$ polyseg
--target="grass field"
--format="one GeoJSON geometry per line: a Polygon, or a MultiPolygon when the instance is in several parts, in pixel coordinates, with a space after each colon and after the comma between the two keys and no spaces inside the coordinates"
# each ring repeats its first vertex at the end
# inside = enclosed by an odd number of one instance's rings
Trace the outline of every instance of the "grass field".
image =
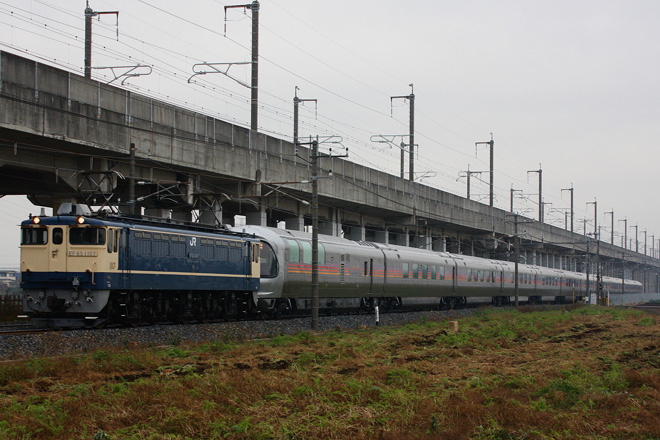
{"type": "Polygon", "coordinates": [[[653,316],[618,308],[581,307],[547,311],[485,309],[459,321],[459,331],[454,333],[446,321],[422,322],[409,326],[277,337],[265,340],[229,344],[219,341],[193,346],[185,345],[101,351],[53,358],[34,358],[0,363],[0,439],[9,439],[331,439],[465,439],[660,439],[660,327],[653,316]]]}

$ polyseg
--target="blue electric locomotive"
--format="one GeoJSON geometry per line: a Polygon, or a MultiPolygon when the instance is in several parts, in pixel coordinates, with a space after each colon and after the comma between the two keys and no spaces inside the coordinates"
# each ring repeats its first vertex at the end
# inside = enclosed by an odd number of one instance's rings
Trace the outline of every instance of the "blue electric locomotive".
{"type": "Polygon", "coordinates": [[[21,258],[21,286],[24,290],[24,310],[37,325],[60,327],[100,326],[108,322],[128,324],[136,323],[209,319],[250,313],[255,307],[260,278],[260,242],[248,235],[197,226],[123,218],[92,217],[78,205],[64,207],[66,213],[51,217],[34,217],[22,223],[21,258]]]}

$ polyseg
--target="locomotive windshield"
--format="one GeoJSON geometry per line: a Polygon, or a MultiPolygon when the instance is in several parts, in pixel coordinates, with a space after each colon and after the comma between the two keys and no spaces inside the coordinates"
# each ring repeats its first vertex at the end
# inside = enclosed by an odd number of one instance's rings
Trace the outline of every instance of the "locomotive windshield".
{"type": "Polygon", "coordinates": [[[69,235],[69,243],[72,245],[105,245],[106,241],[106,232],[105,228],[89,227],[82,228],[71,228],[69,235]]]}
{"type": "Polygon", "coordinates": [[[278,273],[278,263],[277,258],[273,249],[269,244],[264,242],[262,243],[261,256],[260,266],[261,278],[273,278],[277,277],[278,273]]]}
{"type": "Polygon", "coordinates": [[[21,245],[42,245],[47,244],[48,238],[47,229],[42,227],[39,228],[35,227],[28,227],[22,229],[22,234],[21,245]]]}

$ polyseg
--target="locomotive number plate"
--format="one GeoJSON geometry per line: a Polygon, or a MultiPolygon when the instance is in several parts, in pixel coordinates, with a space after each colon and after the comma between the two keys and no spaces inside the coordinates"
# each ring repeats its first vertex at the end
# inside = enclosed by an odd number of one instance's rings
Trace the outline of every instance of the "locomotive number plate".
{"type": "Polygon", "coordinates": [[[98,252],[94,250],[83,250],[77,251],[71,250],[67,253],[69,257],[96,257],[98,254],[98,252]]]}

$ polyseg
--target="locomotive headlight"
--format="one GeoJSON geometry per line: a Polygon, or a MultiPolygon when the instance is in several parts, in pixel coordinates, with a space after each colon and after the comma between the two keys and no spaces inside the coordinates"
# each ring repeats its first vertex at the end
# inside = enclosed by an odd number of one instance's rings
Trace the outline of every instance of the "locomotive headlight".
{"type": "Polygon", "coordinates": [[[82,224],[85,223],[85,218],[81,216],[80,215],[77,219],[78,224],[82,224]]]}
{"type": "Polygon", "coordinates": [[[36,216],[32,218],[33,223],[35,224],[39,224],[40,222],[40,217],[36,216]]]}

